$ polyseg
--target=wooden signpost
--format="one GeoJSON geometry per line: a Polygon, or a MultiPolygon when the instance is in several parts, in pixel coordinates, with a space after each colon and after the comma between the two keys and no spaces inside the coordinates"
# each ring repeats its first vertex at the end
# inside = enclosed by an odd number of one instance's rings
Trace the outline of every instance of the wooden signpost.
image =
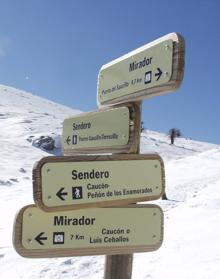
{"type": "Polygon", "coordinates": [[[102,67],[99,73],[97,99],[99,106],[121,103],[142,100],[154,96],[174,91],[179,87],[183,78],[184,66],[184,55],[185,51],[184,40],[182,36],[176,33],[172,33],[141,47],[115,60],[110,62],[102,67]]]}
{"type": "Polygon", "coordinates": [[[163,213],[160,207],[153,205],[138,205],[128,206],[121,208],[102,208],[84,209],[71,211],[45,212],[33,205],[29,205],[21,209],[16,217],[13,241],[16,251],[21,255],[27,257],[63,257],[70,256],[123,254],[137,252],[144,252],[156,250],[161,246],[163,237],[163,213]]]}
{"type": "Polygon", "coordinates": [[[120,155],[101,155],[57,157],[45,157],[36,165],[33,171],[33,190],[35,203],[45,211],[51,211],[77,209],[89,207],[94,207],[115,206],[143,201],[155,200],[161,197],[164,192],[165,184],[164,164],[161,157],[157,154],[147,155],[122,154],[120,155]]]}
{"type": "Polygon", "coordinates": [[[139,149],[140,145],[141,101],[146,98],[174,91],[179,87],[183,78],[184,66],[184,40],[182,36],[176,33],[172,33],[131,52],[103,66],[100,70],[98,80],[97,99],[99,110],[75,116],[64,121],[63,130],[63,157],[45,157],[35,164],[33,171],[33,193],[35,204],[23,207],[17,214],[14,225],[13,240],[14,247],[21,256],[33,258],[78,256],[106,254],[105,279],[130,279],[132,271],[132,253],[154,251],[161,246],[163,238],[163,213],[159,206],[153,205],[137,205],[136,202],[154,200],[160,198],[164,192],[165,186],[165,178],[164,165],[161,157],[155,154],[139,155],[139,149]]]}
{"type": "Polygon", "coordinates": [[[64,155],[70,156],[75,154],[104,153],[136,153],[139,145],[140,123],[140,107],[138,103],[128,103],[124,105],[109,108],[99,111],[95,111],[78,115],[77,116],[65,119],[63,125],[63,149],[64,155]]]}

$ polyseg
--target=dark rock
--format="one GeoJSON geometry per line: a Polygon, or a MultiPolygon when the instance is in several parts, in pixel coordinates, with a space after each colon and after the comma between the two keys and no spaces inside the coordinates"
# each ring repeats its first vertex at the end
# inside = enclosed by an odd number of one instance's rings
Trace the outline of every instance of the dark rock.
{"type": "Polygon", "coordinates": [[[40,148],[44,150],[50,151],[54,149],[55,147],[55,141],[52,137],[48,136],[41,136],[41,137],[34,140],[32,144],[36,147],[40,148]]]}

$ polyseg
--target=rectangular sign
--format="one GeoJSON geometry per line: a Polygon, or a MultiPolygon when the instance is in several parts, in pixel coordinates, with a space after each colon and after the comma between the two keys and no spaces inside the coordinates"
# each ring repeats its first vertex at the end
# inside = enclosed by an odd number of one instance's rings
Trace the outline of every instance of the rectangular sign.
{"type": "Polygon", "coordinates": [[[136,104],[128,104],[127,106],[110,108],[105,110],[91,112],[89,113],[85,113],[64,120],[63,127],[63,147],[64,155],[73,155],[76,153],[86,154],[90,153],[111,152],[135,152],[139,143],[140,129],[140,107],[136,104]]]}
{"type": "Polygon", "coordinates": [[[155,154],[151,155],[126,155],[100,155],[64,157],[45,157],[36,165],[33,171],[33,177],[34,199],[36,204],[43,209],[47,211],[85,208],[86,207],[99,207],[134,203],[140,201],[154,200],[160,198],[164,192],[165,182],[164,165],[160,156],[155,154]]]}
{"type": "Polygon", "coordinates": [[[99,106],[110,104],[122,103],[126,101],[142,100],[154,95],[158,95],[176,90],[182,81],[184,68],[184,40],[182,36],[175,33],[171,33],[155,41],[141,47],[105,65],[103,65],[99,73],[97,98],[99,106]]]}
{"type": "Polygon", "coordinates": [[[161,246],[163,238],[163,213],[160,207],[153,205],[135,205],[124,208],[97,208],[68,211],[50,212],[44,212],[32,204],[21,209],[16,217],[13,236],[13,243],[16,250],[19,254],[25,257],[34,257],[38,258],[49,257],[60,257],[73,256],[110,254],[124,254],[136,252],[144,252],[156,250],[161,246]]]}

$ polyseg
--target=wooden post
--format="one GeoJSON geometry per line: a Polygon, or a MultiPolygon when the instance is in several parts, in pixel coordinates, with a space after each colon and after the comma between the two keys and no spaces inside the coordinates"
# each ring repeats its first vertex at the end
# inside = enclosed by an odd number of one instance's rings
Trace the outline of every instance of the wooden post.
{"type": "MultiPolygon", "coordinates": [[[[133,258],[133,254],[127,254],[123,255],[114,255],[106,256],[105,263],[105,272],[104,279],[131,279],[132,275],[133,258]]],[[[142,102],[136,102],[136,105],[138,105],[140,110],[139,116],[140,118],[136,122],[138,126],[136,130],[138,134],[137,136],[138,140],[138,147],[135,154],[139,154],[140,152],[140,143],[141,123],[141,116],[142,102]]]]}
{"type": "Polygon", "coordinates": [[[105,279],[131,279],[132,273],[133,254],[130,254],[126,255],[118,255],[106,256],[105,269],[105,279]]]}

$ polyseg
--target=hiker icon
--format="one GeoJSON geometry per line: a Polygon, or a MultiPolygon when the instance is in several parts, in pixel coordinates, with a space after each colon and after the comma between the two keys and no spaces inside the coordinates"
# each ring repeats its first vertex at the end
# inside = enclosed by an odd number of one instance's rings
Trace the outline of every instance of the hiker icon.
{"type": "Polygon", "coordinates": [[[83,198],[82,187],[80,186],[76,187],[72,187],[72,199],[82,199],[83,198]]]}

